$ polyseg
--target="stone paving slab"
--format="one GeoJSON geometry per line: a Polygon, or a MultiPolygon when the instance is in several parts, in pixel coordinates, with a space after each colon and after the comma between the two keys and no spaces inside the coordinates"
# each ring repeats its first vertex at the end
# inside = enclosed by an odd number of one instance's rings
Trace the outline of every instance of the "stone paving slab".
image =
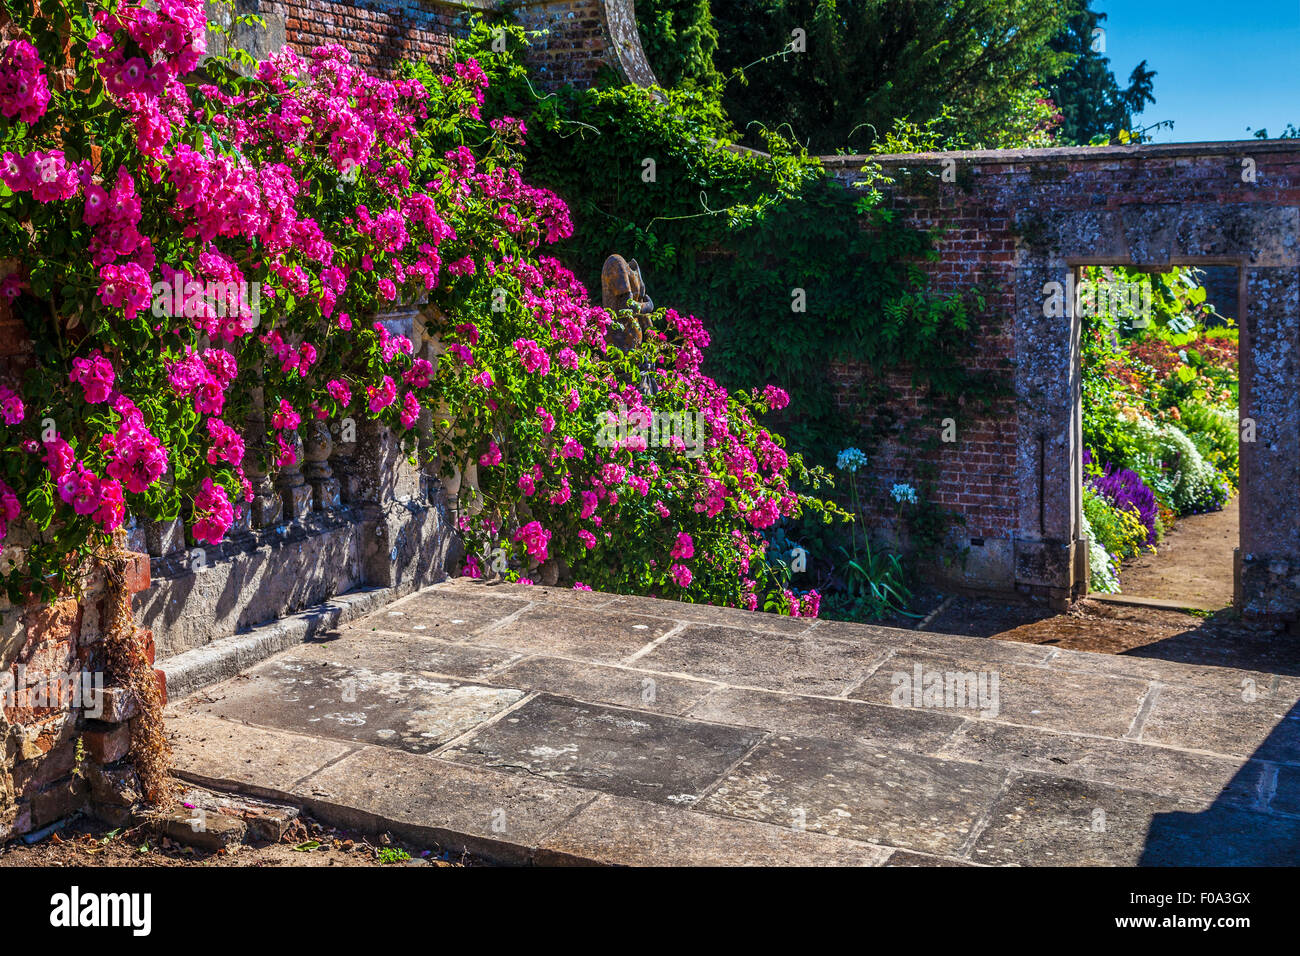
{"type": "Polygon", "coordinates": [[[692,675],[730,684],[829,696],[834,696],[851,688],[885,652],[872,643],[842,641],[747,631],[722,627],[693,625],[668,638],[638,659],[637,666],[652,670],[692,675]]]}
{"type": "Polygon", "coordinates": [[[988,807],[995,801],[1007,777],[1006,771],[844,741],[812,737],[781,737],[765,741],[716,787],[700,807],[708,811],[935,854],[959,856],[988,807]]]}
{"type": "Polygon", "coordinates": [[[725,625],[755,633],[806,634],[814,625],[814,620],[767,614],[759,614],[735,608],[722,608],[709,605],[690,604],[655,598],[616,596],[606,607],[611,613],[629,613],[655,616],[674,621],[725,625]]]}
{"type": "Polygon", "coordinates": [[[665,805],[606,795],[591,803],[541,843],[535,861],[542,865],[559,865],[601,863],[636,866],[880,866],[892,857],[893,850],[875,845],[747,821],[728,819],[665,805]]]}
{"type": "Polygon", "coordinates": [[[434,586],[301,644],[168,709],[178,772],[192,780],[307,805],[329,822],[397,832],[508,862],[629,864],[1030,865],[1300,862],[1300,679],[1273,674],[835,622],[782,619],[749,612],[554,588],[490,585],[462,580],[434,586]],[[998,675],[998,705],[992,709],[895,698],[900,674],[913,678],[917,664],[925,672],[998,675]]]}
{"type": "Polygon", "coordinates": [[[567,782],[594,790],[678,805],[692,805],[706,788],[755,745],[764,736],[760,732],[541,695],[440,753],[445,760],[567,782]]]}
{"type": "Polygon", "coordinates": [[[686,716],[720,723],[759,728],[781,734],[825,737],[834,740],[849,740],[920,752],[939,750],[965,722],[961,717],[936,711],[915,710],[876,705],[853,700],[801,696],[741,688],[723,687],[711,693],[688,710],[686,716]]]}
{"type": "Polygon", "coordinates": [[[627,668],[538,655],[500,670],[491,683],[522,687],[595,703],[602,703],[660,713],[679,715],[719,686],[712,682],[682,678],[627,668]]]}
{"type": "MultiPolygon", "coordinates": [[[[618,599],[618,595],[593,591],[578,591],[568,588],[553,587],[502,582],[486,583],[480,580],[465,578],[454,578],[437,585],[437,594],[442,595],[463,596],[475,602],[485,596],[497,598],[510,598],[531,603],[591,609],[611,606],[618,599]]],[[[430,588],[418,594],[428,594],[435,589],[430,588]]]]}
{"type": "Polygon", "coordinates": [[[616,663],[636,653],[677,626],[674,622],[654,617],[624,614],[610,615],[597,610],[554,605],[536,605],[527,607],[503,622],[480,629],[474,637],[474,644],[510,649],[531,654],[549,654],[601,662],[616,663]]]}
{"type": "Polygon", "coordinates": [[[295,794],[328,823],[375,831],[390,830],[408,839],[456,847],[497,860],[526,863],[542,838],[595,798],[594,793],[549,780],[493,772],[383,748],[363,747],[299,782],[295,794]]]}
{"type": "Polygon", "coordinates": [[[402,671],[430,676],[452,677],[475,681],[485,681],[503,668],[522,659],[522,655],[511,650],[448,641],[425,636],[378,631],[345,629],[336,635],[299,645],[291,650],[295,659],[336,662],[343,665],[381,671],[402,671]]]}
{"type": "Polygon", "coordinates": [[[1053,776],[1026,774],[1013,780],[1006,793],[997,800],[973,849],[972,859],[991,865],[1018,864],[1032,866],[1091,865],[1133,866],[1140,863],[1148,832],[1156,815],[1197,809],[1174,798],[1053,776]]]}
{"type": "Polygon", "coordinates": [[[1176,687],[1161,687],[1141,730],[1141,739],[1148,742],[1210,751],[1225,754],[1300,765],[1300,710],[1295,699],[1272,694],[1245,701],[1240,690],[1224,692],[1176,687]]]}
{"type": "Polygon", "coordinates": [[[341,740],[390,745],[415,753],[429,753],[520,700],[525,694],[522,690],[469,683],[408,671],[364,667],[327,660],[311,660],[292,654],[274,657],[252,669],[244,680],[231,683],[188,705],[191,712],[341,740]]]}
{"type": "Polygon", "coordinates": [[[1241,760],[1102,737],[1063,733],[970,719],[934,753],[938,755],[998,767],[1044,773],[1160,794],[1217,798],[1250,807],[1259,803],[1262,764],[1244,764],[1241,760]]]}
{"type": "Polygon", "coordinates": [[[819,620],[807,634],[814,637],[859,642],[867,642],[899,652],[937,652],[957,656],[977,656],[984,660],[1011,663],[1041,664],[1061,654],[1058,649],[1023,643],[944,634],[873,625],[824,620],[819,620]]]}
{"type": "MultiPolygon", "coordinates": [[[[930,654],[900,652],[892,657],[849,695],[853,698],[884,705],[904,700],[930,708],[925,692],[936,674],[939,688],[947,687],[949,674],[976,674],[976,689],[982,679],[992,698],[993,680],[996,675],[997,704],[989,719],[1049,728],[1067,726],[1077,731],[1119,738],[1129,732],[1151,687],[1147,681],[1067,670],[930,654]]],[[[970,693],[963,708],[943,707],[950,712],[984,716],[985,707],[970,693]]],[[[964,682],[963,689],[973,686],[964,682]]]]}
{"type": "Polygon", "coordinates": [[[173,752],[173,769],[197,782],[254,793],[260,791],[269,796],[292,791],[296,783],[352,751],[353,747],[341,742],[298,736],[252,727],[236,722],[198,715],[173,713],[167,715],[165,726],[173,752]]]}
{"type": "Polygon", "coordinates": [[[353,625],[358,628],[370,627],[380,630],[439,638],[450,641],[468,640],[476,631],[505,619],[529,606],[530,602],[523,598],[501,595],[480,596],[470,602],[458,593],[444,591],[439,588],[429,588],[401,600],[353,625]]]}

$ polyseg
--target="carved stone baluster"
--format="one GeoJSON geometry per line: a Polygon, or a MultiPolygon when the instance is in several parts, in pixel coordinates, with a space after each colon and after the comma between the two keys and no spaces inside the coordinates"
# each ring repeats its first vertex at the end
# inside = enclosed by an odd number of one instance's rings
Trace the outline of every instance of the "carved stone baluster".
{"type": "Polygon", "coordinates": [[[271,482],[268,464],[269,448],[264,407],[264,389],[258,386],[251,389],[251,403],[245,428],[245,449],[244,470],[252,486],[254,497],[248,505],[252,526],[259,529],[272,528],[281,523],[283,512],[282,503],[271,482]]]}
{"type": "Polygon", "coordinates": [[[328,425],[323,420],[313,419],[304,426],[303,449],[306,463],[305,472],[307,481],[311,488],[314,508],[319,511],[337,510],[340,504],[340,482],[335,478],[328,460],[333,449],[333,443],[328,425]]]}
{"type": "Polygon", "coordinates": [[[312,490],[305,479],[299,462],[303,459],[303,442],[296,429],[292,431],[283,431],[282,435],[295,452],[293,462],[281,465],[279,475],[275,483],[283,502],[285,520],[291,523],[300,521],[312,508],[312,490]]]}

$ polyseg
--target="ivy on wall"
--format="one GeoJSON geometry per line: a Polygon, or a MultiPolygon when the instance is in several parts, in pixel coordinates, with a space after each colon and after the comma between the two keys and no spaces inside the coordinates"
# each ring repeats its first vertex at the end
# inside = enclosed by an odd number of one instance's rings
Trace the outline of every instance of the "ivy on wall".
{"type": "Polygon", "coordinates": [[[527,118],[526,168],[531,179],[557,191],[569,203],[575,226],[574,235],[558,245],[558,255],[595,288],[601,262],[613,251],[639,260],[652,296],[700,317],[713,338],[709,371],[730,388],[751,388],[775,381],[793,398],[779,424],[794,446],[816,463],[829,463],[841,447],[867,444],[891,423],[878,413],[879,387],[864,387],[859,416],[839,411],[831,371],[835,360],[859,361],[875,369],[906,367],[930,401],[954,409],[958,397],[993,393],[994,380],[963,368],[984,302],[976,295],[940,295],[928,288],[921,265],[934,256],[930,236],[896,219],[877,188],[886,181],[877,169],[865,189],[853,190],[829,178],[818,160],[773,132],[764,132],[767,154],[738,148],[717,137],[727,123],[717,104],[694,92],[617,86],[582,90],[567,88],[543,98],[535,93],[518,61],[528,39],[521,30],[507,30],[506,52],[492,52],[490,30],[481,27],[466,42],[492,79],[493,110],[527,118]]]}

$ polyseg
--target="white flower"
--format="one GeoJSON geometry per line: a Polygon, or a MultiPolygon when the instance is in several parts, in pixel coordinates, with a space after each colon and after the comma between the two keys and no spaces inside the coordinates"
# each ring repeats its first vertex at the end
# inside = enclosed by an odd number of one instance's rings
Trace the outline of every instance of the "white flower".
{"type": "Polygon", "coordinates": [[[859,449],[851,447],[840,452],[837,457],[836,462],[837,469],[851,473],[855,473],[858,469],[867,466],[867,456],[859,449]]]}
{"type": "Polygon", "coordinates": [[[891,487],[890,496],[895,502],[900,504],[904,503],[913,504],[917,504],[917,495],[915,490],[910,484],[904,483],[896,483],[891,487]]]}

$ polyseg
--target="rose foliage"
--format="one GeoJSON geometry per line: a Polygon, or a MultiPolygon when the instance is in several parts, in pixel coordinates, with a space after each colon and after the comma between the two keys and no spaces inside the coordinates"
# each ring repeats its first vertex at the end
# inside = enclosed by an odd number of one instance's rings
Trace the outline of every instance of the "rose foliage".
{"type": "Polygon", "coordinates": [[[763,529],[808,507],[829,517],[836,510],[799,491],[821,481],[758,418],[789,400],[779,388],[731,395],[699,371],[709,336],[696,318],[661,309],[636,348],[611,345],[614,317],[543,248],[573,232],[567,208],[555,194],[523,181],[519,151],[528,132],[518,119],[482,115],[487,78],[477,61],[461,58],[445,76],[423,70],[396,81],[368,76],[340,46],[318,47],[307,59],[283,51],[242,74],[228,58],[204,55],[208,32],[202,0],[85,4],[48,0],[38,8],[6,3],[18,35],[0,51],[0,256],[19,263],[0,288],[33,339],[32,361],[0,387],[0,536],[8,536],[4,576],[11,597],[73,583],[86,562],[129,522],[182,520],[195,545],[221,543],[253,499],[255,480],[299,461],[298,433],[316,421],[388,428],[445,476],[463,475],[455,514],[467,548],[466,573],[529,579],[553,570],[572,585],[754,607],[774,602],[789,614],[814,611],[817,597],[783,592],[762,560],[763,529]],[[657,440],[606,425],[655,419],[699,423],[702,446],[687,446],[682,428],[657,440]],[[409,338],[375,318],[402,305],[420,305],[422,318],[409,338]]]}

